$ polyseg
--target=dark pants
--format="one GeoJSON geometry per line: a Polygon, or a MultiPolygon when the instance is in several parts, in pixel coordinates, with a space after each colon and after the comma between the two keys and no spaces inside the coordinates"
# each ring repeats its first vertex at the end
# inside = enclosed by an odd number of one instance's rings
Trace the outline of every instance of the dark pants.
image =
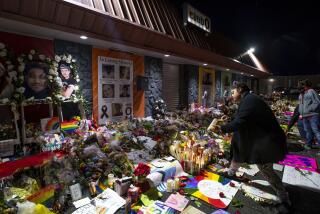
{"type": "Polygon", "coordinates": [[[304,140],[308,139],[306,137],[306,133],[304,129],[303,120],[298,120],[297,125],[297,127],[300,135],[303,139],[304,140]]]}

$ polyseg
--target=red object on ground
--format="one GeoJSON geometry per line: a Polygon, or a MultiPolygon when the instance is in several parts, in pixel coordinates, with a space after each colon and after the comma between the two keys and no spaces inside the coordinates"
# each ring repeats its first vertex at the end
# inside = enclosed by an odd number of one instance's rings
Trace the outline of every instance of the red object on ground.
{"type": "Polygon", "coordinates": [[[3,163],[0,164],[0,178],[7,177],[12,175],[18,171],[27,168],[40,166],[49,161],[56,155],[58,158],[63,156],[63,153],[59,152],[44,152],[36,155],[30,156],[20,159],[3,163]]]}

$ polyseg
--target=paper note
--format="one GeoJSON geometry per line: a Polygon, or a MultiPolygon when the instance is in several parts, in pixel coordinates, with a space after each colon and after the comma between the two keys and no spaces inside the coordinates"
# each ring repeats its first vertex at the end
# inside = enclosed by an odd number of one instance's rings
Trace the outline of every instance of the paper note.
{"type": "Polygon", "coordinates": [[[138,214],[170,214],[174,214],[175,212],[175,210],[165,205],[164,202],[159,201],[155,201],[153,204],[147,207],[143,206],[139,209],[138,214]]]}
{"type": "Polygon", "coordinates": [[[283,175],[282,182],[285,183],[289,184],[306,188],[309,188],[315,190],[320,190],[320,174],[316,172],[309,171],[301,169],[298,170],[293,167],[289,166],[285,166],[283,175]]]}
{"type": "Polygon", "coordinates": [[[90,204],[90,200],[87,196],[86,198],[81,199],[77,201],[73,202],[74,206],[77,208],[81,207],[85,205],[90,204]]]}
{"type": "Polygon", "coordinates": [[[109,188],[103,191],[103,192],[93,199],[94,203],[96,207],[97,213],[102,214],[111,214],[115,213],[118,209],[125,205],[126,201],[115,192],[109,188]]]}
{"type": "Polygon", "coordinates": [[[238,171],[245,173],[251,176],[253,176],[257,173],[258,173],[259,170],[256,164],[252,164],[254,165],[249,165],[250,169],[249,169],[242,167],[239,168],[238,171]]]}
{"type": "Polygon", "coordinates": [[[84,206],[83,206],[72,213],[73,214],[97,214],[95,206],[92,205],[92,204],[88,204],[84,206]]]}
{"type": "Polygon", "coordinates": [[[281,171],[282,173],[284,166],[283,165],[277,164],[273,164],[273,169],[279,171],[281,171]]]}
{"type": "Polygon", "coordinates": [[[78,200],[82,198],[82,194],[80,184],[78,183],[75,184],[69,187],[70,189],[72,200],[74,201],[78,200]]]}
{"type": "Polygon", "coordinates": [[[187,205],[189,201],[188,199],[181,195],[177,193],[178,194],[171,194],[167,200],[166,199],[165,205],[166,205],[172,208],[181,212],[187,205]]]}
{"type": "Polygon", "coordinates": [[[181,212],[181,214],[205,214],[205,213],[194,207],[190,205],[186,208],[186,209],[181,212]]]}

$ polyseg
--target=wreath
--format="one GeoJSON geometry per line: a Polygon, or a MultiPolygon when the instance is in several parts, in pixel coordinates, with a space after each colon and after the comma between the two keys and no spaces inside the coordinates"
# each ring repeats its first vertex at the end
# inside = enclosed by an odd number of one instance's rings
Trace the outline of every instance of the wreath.
{"type": "MultiPolygon", "coordinates": [[[[73,55],[67,54],[64,54],[60,55],[55,55],[55,57],[53,63],[58,69],[59,70],[62,65],[67,66],[69,69],[70,67],[70,78],[73,78],[75,82],[74,89],[74,93],[72,93],[70,97],[66,98],[62,96],[60,97],[61,101],[83,102],[84,102],[84,99],[81,91],[79,85],[80,79],[78,73],[78,67],[76,63],[76,59],[71,56],[73,55]]],[[[62,74],[58,72],[60,76],[60,80],[62,75],[62,74]]]]}
{"type": "Polygon", "coordinates": [[[1,96],[0,96],[0,104],[7,104],[11,102],[13,98],[14,84],[15,81],[17,81],[17,74],[16,67],[14,63],[14,58],[11,52],[8,51],[5,44],[1,43],[0,44],[0,90],[1,88],[0,94],[1,95],[2,91],[2,90],[6,90],[9,94],[11,90],[11,97],[6,98],[1,98],[1,96]]]}
{"type": "Polygon", "coordinates": [[[40,53],[33,49],[27,54],[22,54],[17,58],[18,66],[18,75],[15,94],[14,93],[14,97],[18,103],[24,102],[25,103],[32,103],[41,101],[46,102],[52,102],[52,101],[56,103],[62,100],[61,92],[62,86],[61,78],[59,77],[58,68],[58,64],[50,58],[40,53]],[[29,89],[25,87],[27,87],[25,84],[25,74],[27,67],[31,64],[38,64],[44,66],[46,71],[46,78],[48,82],[48,92],[45,96],[40,99],[33,97],[35,96],[27,97],[25,95],[25,91],[29,89]]]}

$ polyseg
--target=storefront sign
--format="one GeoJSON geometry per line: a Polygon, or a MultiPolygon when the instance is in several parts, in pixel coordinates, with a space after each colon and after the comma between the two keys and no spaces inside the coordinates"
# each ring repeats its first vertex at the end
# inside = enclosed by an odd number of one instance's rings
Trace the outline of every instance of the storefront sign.
{"type": "Polygon", "coordinates": [[[211,19],[205,15],[188,4],[184,4],[184,24],[191,23],[197,26],[205,31],[209,33],[211,33],[211,19]]]}
{"type": "Polygon", "coordinates": [[[130,60],[125,60],[113,58],[109,58],[101,56],[100,55],[98,61],[99,79],[98,83],[99,105],[99,124],[104,124],[108,120],[115,121],[119,121],[131,116],[132,116],[133,110],[132,112],[133,106],[132,107],[133,100],[133,84],[132,86],[133,78],[133,62],[130,60]]]}

